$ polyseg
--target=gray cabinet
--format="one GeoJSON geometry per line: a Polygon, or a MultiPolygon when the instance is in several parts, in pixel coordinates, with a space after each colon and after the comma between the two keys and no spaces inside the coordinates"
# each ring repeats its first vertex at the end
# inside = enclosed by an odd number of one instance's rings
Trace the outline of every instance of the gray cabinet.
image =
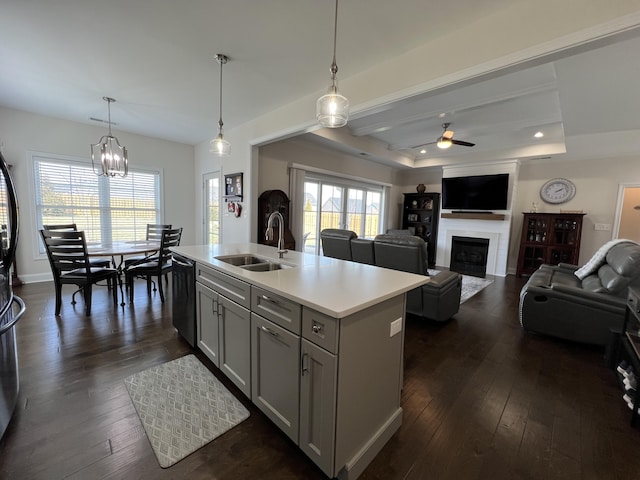
{"type": "Polygon", "coordinates": [[[197,265],[196,282],[196,298],[198,329],[198,346],[216,366],[222,370],[226,375],[247,397],[251,398],[251,357],[250,346],[251,342],[250,291],[250,285],[235,278],[202,265],[197,265]]]}
{"type": "Polygon", "coordinates": [[[250,348],[251,340],[250,311],[223,296],[219,295],[218,309],[219,313],[219,351],[220,363],[219,367],[227,376],[247,397],[251,397],[251,375],[250,348]]]}
{"type": "Polygon", "coordinates": [[[197,345],[218,368],[220,366],[219,357],[219,324],[217,308],[218,294],[211,289],[197,282],[195,283],[196,291],[197,345]]]}
{"type": "Polygon", "coordinates": [[[336,356],[303,338],[301,350],[300,418],[299,448],[310,458],[330,477],[334,476],[335,453],[336,411],[336,391],[337,369],[336,356]]]}
{"type": "Polygon", "coordinates": [[[402,361],[405,295],[398,295],[339,319],[324,314],[279,295],[203,265],[197,265],[196,276],[198,327],[198,346],[221,370],[279,428],[289,436],[327,476],[343,479],[357,478],[401,424],[400,392],[402,383],[402,361]]]}
{"type": "Polygon", "coordinates": [[[252,332],[251,336],[252,354],[252,401],[260,410],[296,443],[298,443],[299,413],[299,380],[300,336],[293,333],[252,312],[252,332]]]}
{"type": "Polygon", "coordinates": [[[251,337],[252,353],[252,402],[297,444],[298,442],[299,416],[299,393],[301,306],[295,302],[253,285],[251,291],[252,331],[251,337]]]}

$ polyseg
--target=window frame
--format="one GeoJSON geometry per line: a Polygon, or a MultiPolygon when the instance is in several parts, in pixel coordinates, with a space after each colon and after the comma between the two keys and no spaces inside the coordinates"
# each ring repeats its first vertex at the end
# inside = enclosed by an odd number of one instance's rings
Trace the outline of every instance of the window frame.
{"type": "MultiPolygon", "coordinates": [[[[91,163],[87,158],[74,156],[30,151],[28,153],[31,181],[29,181],[30,203],[33,224],[37,235],[32,236],[37,240],[32,241],[33,259],[46,259],[46,253],[40,239],[39,231],[42,227],[42,203],[36,200],[40,187],[37,183],[36,166],[38,162],[49,163],[56,163],[61,165],[89,169],[94,176],[91,163]]],[[[99,221],[101,233],[111,228],[112,216],[104,217],[102,213],[112,211],[109,203],[109,187],[110,177],[97,177],[99,183],[98,192],[99,204],[98,209],[100,217],[99,221]]],[[[164,223],[164,181],[162,168],[150,168],[134,166],[129,168],[130,173],[150,174],[156,176],[157,192],[156,190],[158,223],[164,223]]]]}
{"type": "MultiPolygon", "coordinates": [[[[322,189],[324,185],[328,185],[342,189],[341,210],[342,220],[349,221],[349,216],[355,213],[348,211],[349,197],[349,191],[354,190],[362,191],[364,195],[362,202],[363,211],[358,213],[361,215],[360,228],[366,233],[366,216],[370,215],[367,211],[367,198],[371,192],[380,195],[380,200],[378,208],[378,230],[377,234],[383,233],[387,220],[387,212],[386,205],[389,193],[385,185],[380,183],[370,182],[316,172],[312,171],[306,171],[304,176],[303,187],[307,182],[318,184],[317,213],[317,218],[315,236],[316,234],[315,254],[320,255],[322,251],[320,236],[322,212],[322,189]]],[[[348,226],[341,222],[338,228],[345,228],[348,226]]],[[[304,225],[304,211],[300,220],[301,224],[304,225]]],[[[356,232],[360,238],[369,238],[364,235],[362,235],[356,232]]]]}

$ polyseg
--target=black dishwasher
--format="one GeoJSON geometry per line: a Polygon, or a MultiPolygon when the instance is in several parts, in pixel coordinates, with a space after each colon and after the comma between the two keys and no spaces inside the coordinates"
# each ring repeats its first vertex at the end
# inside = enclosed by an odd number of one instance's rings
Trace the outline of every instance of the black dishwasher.
{"type": "Polygon", "coordinates": [[[195,347],[196,341],[196,312],[195,289],[195,262],[173,252],[172,267],[172,303],[173,325],[181,336],[193,347],[195,347]]]}

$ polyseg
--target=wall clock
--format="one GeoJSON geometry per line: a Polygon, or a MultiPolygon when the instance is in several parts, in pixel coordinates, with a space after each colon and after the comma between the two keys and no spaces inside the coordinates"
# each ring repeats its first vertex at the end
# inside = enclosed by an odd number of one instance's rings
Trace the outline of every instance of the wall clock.
{"type": "Polygon", "coordinates": [[[544,183],[540,190],[540,197],[544,202],[552,204],[561,204],[570,200],[575,196],[576,190],[575,184],[569,180],[562,178],[555,178],[544,183]]]}

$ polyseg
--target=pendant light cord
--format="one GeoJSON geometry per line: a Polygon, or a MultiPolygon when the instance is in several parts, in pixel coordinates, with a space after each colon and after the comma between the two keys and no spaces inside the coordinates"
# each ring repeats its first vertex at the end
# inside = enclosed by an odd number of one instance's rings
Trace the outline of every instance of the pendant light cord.
{"type": "Polygon", "coordinates": [[[219,126],[220,133],[223,127],[222,114],[222,87],[223,89],[222,82],[222,73],[223,63],[225,63],[225,58],[224,60],[223,56],[219,56],[218,60],[220,64],[220,90],[219,103],[220,107],[219,126]]]}
{"type": "Polygon", "coordinates": [[[336,4],[334,22],[334,40],[333,61],[330,70],[332,77],[332,82],[335,87],[335,79],[338,69],[336,59],[337,32],[338,10],[338,0],[336,0],[336,4]]]}

